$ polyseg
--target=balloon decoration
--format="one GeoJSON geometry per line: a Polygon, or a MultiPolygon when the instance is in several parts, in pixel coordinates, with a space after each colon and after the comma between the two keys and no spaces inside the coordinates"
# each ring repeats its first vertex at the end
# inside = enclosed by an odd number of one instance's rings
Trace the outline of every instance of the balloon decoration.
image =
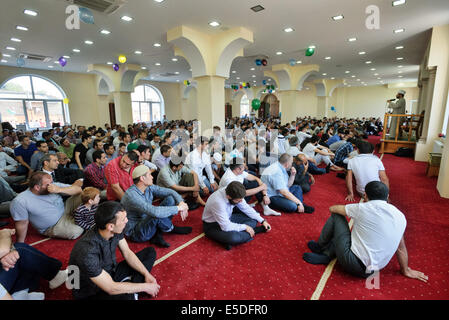
{"type": "Polygon", "coordinates": [[[68,98],[64,98],[63,101],[64,104],[68,104],[69,103],[69,99],[68,98]]]}
{"type": "Polygon", "coordinates": [[[266,66],[268,62],[266,61],[268,60],[264,59],[262,61],[262,65],[265,66],[266,66]]]}
{"type": "Polygon", "coordinates": [[[257,66],[261,66],[262,64],[262,60],[258,59],[257,60],[256,58],[255,63],[257,66]]]}
{"type": "Polygon", "coordinates": [[[183,83],[185,84],[183,85],[189,86],[190,85],[190,81],[186,80],[185,79],[183,83]]]}
{"type": "Polygon", "coordinates": [[[265,85],[266,85],[267,81],[266,80],[262,80],[262,84],[265,85]]]}
{"type": "Polygon", "coordinates": [[[305,52],[305,55],[309,57],[310,56],[311,56],[315,53],[315,49],[313,48],[307,48],[305,52]]]}
{"type": "Polygon", "coordinates": [[[16,61],[18,67],[23,67],[25,65],[25,61],[22,57],[18,57],[16,61]]]}
{"type": "Polygon", "coordinates": [[[124,63],[128,60],[127,59],[125,55],[120,55],[118,58],[119,62],[123,64],[124,63]]]}
{"type": "Polygon", "coordinates": [[[82,7],[80,7],[79,10],[79,14],[80,20],[87,24],[94,24],[94,18],[93,14],[89,9],[82,7]]]}
{"type": "Polygon", "coordinates": [[[243,85],[240,85],[239,88],[242,89],[243,89],[243,85]]]}
{"type": "Polygon", "coordinates": [[[296,60],[294,59],[290,59],[289,62],[290,66],[295,66],[296,64],[296,60]]]}
{"type": "Polygon", "coordinates": [[[331,111],[332,111],[336,112],[336,108],[333,106],[331,106],[331,111]]]}
{"type": "Polygon", "coordinates": [[[58,60],[59,64],[63,67],[67,64],[67,61],[64,57],[60,57],[58,60]]]}
{"type": "Polygon", "coordinates": [[[259,99],[253,99],[252,102],[252,107],[254,110],[258,110],[260,108],[261,102],[259,99]]]}
{"type": "Polygon", "coordinates": [[[114,64],[113,66],[113,70],[116,71],[120,70],[119,69],[119,65],[118,64],[114,64]]]}

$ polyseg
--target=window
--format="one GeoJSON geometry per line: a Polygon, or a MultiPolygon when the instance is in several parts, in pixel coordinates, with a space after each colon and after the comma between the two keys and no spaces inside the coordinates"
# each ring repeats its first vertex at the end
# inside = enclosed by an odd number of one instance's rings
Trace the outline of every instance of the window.
{"type": "Polygon", "coordinates": [[[0,122],[9,122],[14,127],[20,126],[26,130],[40,128],[50,128],[54,122],[63,125],[69,122],[68,105],[64,103],[65,95],[63,91],[54,83],[42,77],[30,75],[20,75],[9,80],[0,87],[0,122]]]}
{"type": "Polygon", "coordinates": [[[250,111],[249,104],[249,100],[247,96],[248,95],[243,95],[240,102],[240,117],[244,117],[246,115],[248,118],[250,111]]]}
{"type": "Polygon", "coordinates": [[[146,122],[154,122],[161,121],[164,109],[164,105],[162,96],[160,92],[155,87],[148,85],[141,85],[136,87],[134,91],[131,95],[132,105],[133,123],[146,122]]]}

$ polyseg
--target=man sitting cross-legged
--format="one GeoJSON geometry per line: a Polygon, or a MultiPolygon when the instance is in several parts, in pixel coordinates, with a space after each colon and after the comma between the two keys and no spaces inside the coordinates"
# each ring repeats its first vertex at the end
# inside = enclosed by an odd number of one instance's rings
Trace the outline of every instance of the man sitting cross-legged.
{"type": "Polygon", "coordinates": [[[11,215],[15,222],[15,227],[17,232],[16,239],[17,242],[25,242],[29,221],[37,229],[39,233],[51,237],[67,239],[76,239],[83,233],[83,229],[75,224],[73,215],[72,213],[81,202],[81,187],[76,185],[66,185],[58,183],[54,183],[51,176],[46,173],[38,171],[33,173],[30,178],[29,185],[29,189],[19,194],[11,203],[11,215]],[[72,196],[64,203],[61,194],[72,196]]]}
{"type": "Polygon", "coordinates": [[[264,170],[261,179],[267,186],[267,192],[271,202],[269,207],[283,212],[313,213],[315,208],[303,204],[303,195],[301,187],[293,184],[296,174],[296,169],[292,167],[293,161],[293,157],[285,152],[280,158],[279,161],[274,163],[264,170]],[[287,171],[290,170],[291,174],[289,177],[287,171]]]}
{"type": "Polygon", "coordinates": [[[203,224],[203,228],[206,236],[220,243],[224,244],[227,250],[231,249],[233,245],[238,245],[252,240],[255,234],[268,231],[272,227],[255,210],[248,205],[244,199],[246,195],[246,190],[242,183],[233,180],[226,188],[222,188],[212,194],[208,199],[202,216],[203,224]],[[258,221],[262,226],[256,227],[258,221]]]}
{"type": "Polygon", "coordinates": [[[244,159],[240,158],[232,158],[230,165],[223,176],[220,181],[219,188],[226,188],[231,182],[236,181],[242,183],[245,187],[246,191],[245,200],[249,201],[254,194],[258,201],[262,206],[264,215],[274,215],[278,216],[282,214],[269,208],[270,200],[267,193],[267,186],[262,180],[255,176],[245,171],[244,163],[244,159]]]}
{"type": "Polygon", "coordinates": [[[162,247],[167,247],[171,246],[162,238],[162,232],[169,232],[179,234],[187,234],[192,231],[192,227],[182,227],[174,226],[171,220],[173,216],[179,213],[183,221],[188,217],[188,207],[181,196],[174,190],[157,186],[153,184],[153,177],[149,168],[144,165],[139,165],[133,171],[132,176],[134,183],[125,193],[121,201],[122,205],[128,211],[129,222],[125,232],[130,239],[137,242],[149,241],[162,247]],[[152,203],[155,197],[163,199],[159,206],[154,206],[152,203]]]}
{"type": "Polygon", "coordinates": [[[128,221],[127,213],[120,203],[112,201],[107,201],[99,205],[95,215],[95,227],[91,229],[77,241],[70,254],[69,265],[79,267],[79,288],[72,289],[72,294],[75,299],[96,300],[137,300],[135,293],[144,292],[154,297],[158,294],[160,286],[150,272],[156,259],[156,253],[153,247],[148,247],[135,254],[129,247],[123,233],[128,221]],[[116,256],[117,246],[125,260],[117,264],[116,256]]]}
{"type": "MultiPolygon", "coordinates": [[[[163,168],[158,175],[157,180],[157,185],[161,187],[168,188],[172,189],[178,193],[184,198],[193,198],[194,201],[200,205],[204,206],[206,204],[202,199],[199,194],[199,189],[200,191],[198,176],[195,171],[190,169],[186,167],[182,161],[177,164],[175,164],[172,159],[169,163],[169,165],[163,168]]],[[[196,209],[197,205],[196,206],[188,201],[188,203],[190,210],[196,209]]]]}
{"type": "Polygon", "coordinates": [[[396,252],[402,274],[407,277],[414,278],[427,282],[428,277],[422,273],[408,268],[408,256],[403,236],[406,226],[406,220],[403,214],[395,207],[387,202],[389,190],[386,185],[378,181],[372,181],[365,186],[365,203],[342,205],[336,205],[329,208],[331,215],[322,229],[318,242],[310,241],[307,245],[313,253],[304,253],[303,258],[306,262],[313,264],[327,264],[335,257],[346,272],[359,277],[366,278],[385,267],[396,252]],[[352,232],[349,227],[346,217],[351,217],[354,221],[352,232]]]}

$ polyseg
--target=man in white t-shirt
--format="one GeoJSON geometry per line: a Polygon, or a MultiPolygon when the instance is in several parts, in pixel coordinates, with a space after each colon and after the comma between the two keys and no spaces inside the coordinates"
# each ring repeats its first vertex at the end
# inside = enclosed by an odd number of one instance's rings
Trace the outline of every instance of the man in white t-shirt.
{"type": "Polygon", "coordinates": [[[405,216],[395,207],[387,202],[389,190],[386,185],[378,181],[372,181],[365,186],[365,202],[356,204],[338,205],[330,207],[331,216],[327,221],[322,230],[318,241],[309,241],[308,246],[312,253],[304,253],[303,258],[306,262],[313,264],[327,264],[335,257],[345,271],[355,276],[366,278],[383,269],[389,262],[396,252],[402,274],[407,277],[427,282],[428,277],[421,272],[413,270],[408,267],[408,255],[403,236],[406,226],[405,216]],[[351,233],[346,217],[352,218],[354,223],[351,233]]]}
{"type": "Polygon", "coordinates": [[[232,181],[237,181],[241,183],[245,186],[246,192],[245,200],[248,202],[254,194],[256,196],[257,200],[262,206],[264,211],[264,215],[273,215],[280,216],[281,214],[273,210],[268,206],[271,202],[268,196],[267,191],[267,185],[264,183],[257,177],[245,171],[244,164],[244,159],[240,158],[234,158],[230,166],[226,171],[222,177],[220,181],[219,188],[226,188],[232,181]]]}
{"type": "Polygon", "coordinates": [[[331,160],[335,155],[328,149],[318,144],[319,138],[317,135],[313,135],[309,143],[303,148],[302,152],[310,159],[314,159],[316,166],[320,165],[321,162],[323,162],[327,165],[326,172],[329,172],[329,170],[338,171],[344,171],[344,169],[334,164],[331,160]]]}
{"type": "Polygon", "coordinates": [[[361,198],[364,194],[366,184],[372,181],[382,181],[389,189],[389,181],[384,167],[381,161],[377,156],[373,155],[374,147],[371,143],[364,141],[360,141],[357,146],[359,151],[359,155],[349,160],[346,178],[346,185],[348,190],[348,194],[346,198],[347,201],[355,201],[354,196],[353,189],[352,176],[354,175],[356,182],[356,189],[361,198]]]}

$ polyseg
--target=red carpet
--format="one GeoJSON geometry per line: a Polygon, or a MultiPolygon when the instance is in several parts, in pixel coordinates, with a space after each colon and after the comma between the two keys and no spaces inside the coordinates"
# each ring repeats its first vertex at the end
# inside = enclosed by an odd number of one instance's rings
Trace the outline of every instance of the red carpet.
{"type": "MultiPolygon", "coordinates": [[[[172,300],[195,299],[215,299],[219,300],[236,299],[279,299],[291,300],[310,299],[326,267],[307,264],[302,259],[302,254],[308,251],[306,244],[308,240],[317,239],[322,227],[329,216],[328,208],[334,204],[344,204],[346,194],[345,181],[335,177],[335,172],[322,176],[316,176],[316,183],[309,194],[305,194],[305,203],[312,205],[317,209],[313,214],[284,214],[279,217],[266,218],[272,226],[272,232],[256,235],[254,240],[228,251],[207,238],[203,237],[156,265],[151,271],[162,287],[157,299],[172,300]]],[[[429,276],[429,283],[424,283],[403,277],[399,272],[396,256],[380,274],[380,290],[365,289],[365,281],[342,273],[337,263],[319,299],[448,299],[449,265],[449,222],[447,218],[449,211],[449,200],[440,198],[436,189],[436,178],[425,178],[425,164],[386,154],[383,161],[390,179],[391,191],[391,200],[406,216],[408,223],[405,236],[409,257],[409,265],[414,269],[422,271],[429,276]]],[[[187,221],[181,222],[177,216],[174,220],[175,224],[193,226],[193,232],[188,235],[166,235],[164,239],[172,245],[169,249],[156,248],[158,259],[202,233],[201,218],[202,208],[190,213],[187,221]]],[[[39,250],[62,261],[65,267],[75,241],[52,239],[36,245],[39,250]]],[[[46,299],[71,299],[71,293],[63,286],[53,291],[48,289],[48,284],[42,281],[42,289],[46,294],[46,299]]],[[[27,244],[43,239],[30,227],[27,244]]],[[[131,249],[137,251],[149,245],[129,242],[131,249]]],[[[371,142],[378,142],[378,137],[370,137],[371,142]]]]}

